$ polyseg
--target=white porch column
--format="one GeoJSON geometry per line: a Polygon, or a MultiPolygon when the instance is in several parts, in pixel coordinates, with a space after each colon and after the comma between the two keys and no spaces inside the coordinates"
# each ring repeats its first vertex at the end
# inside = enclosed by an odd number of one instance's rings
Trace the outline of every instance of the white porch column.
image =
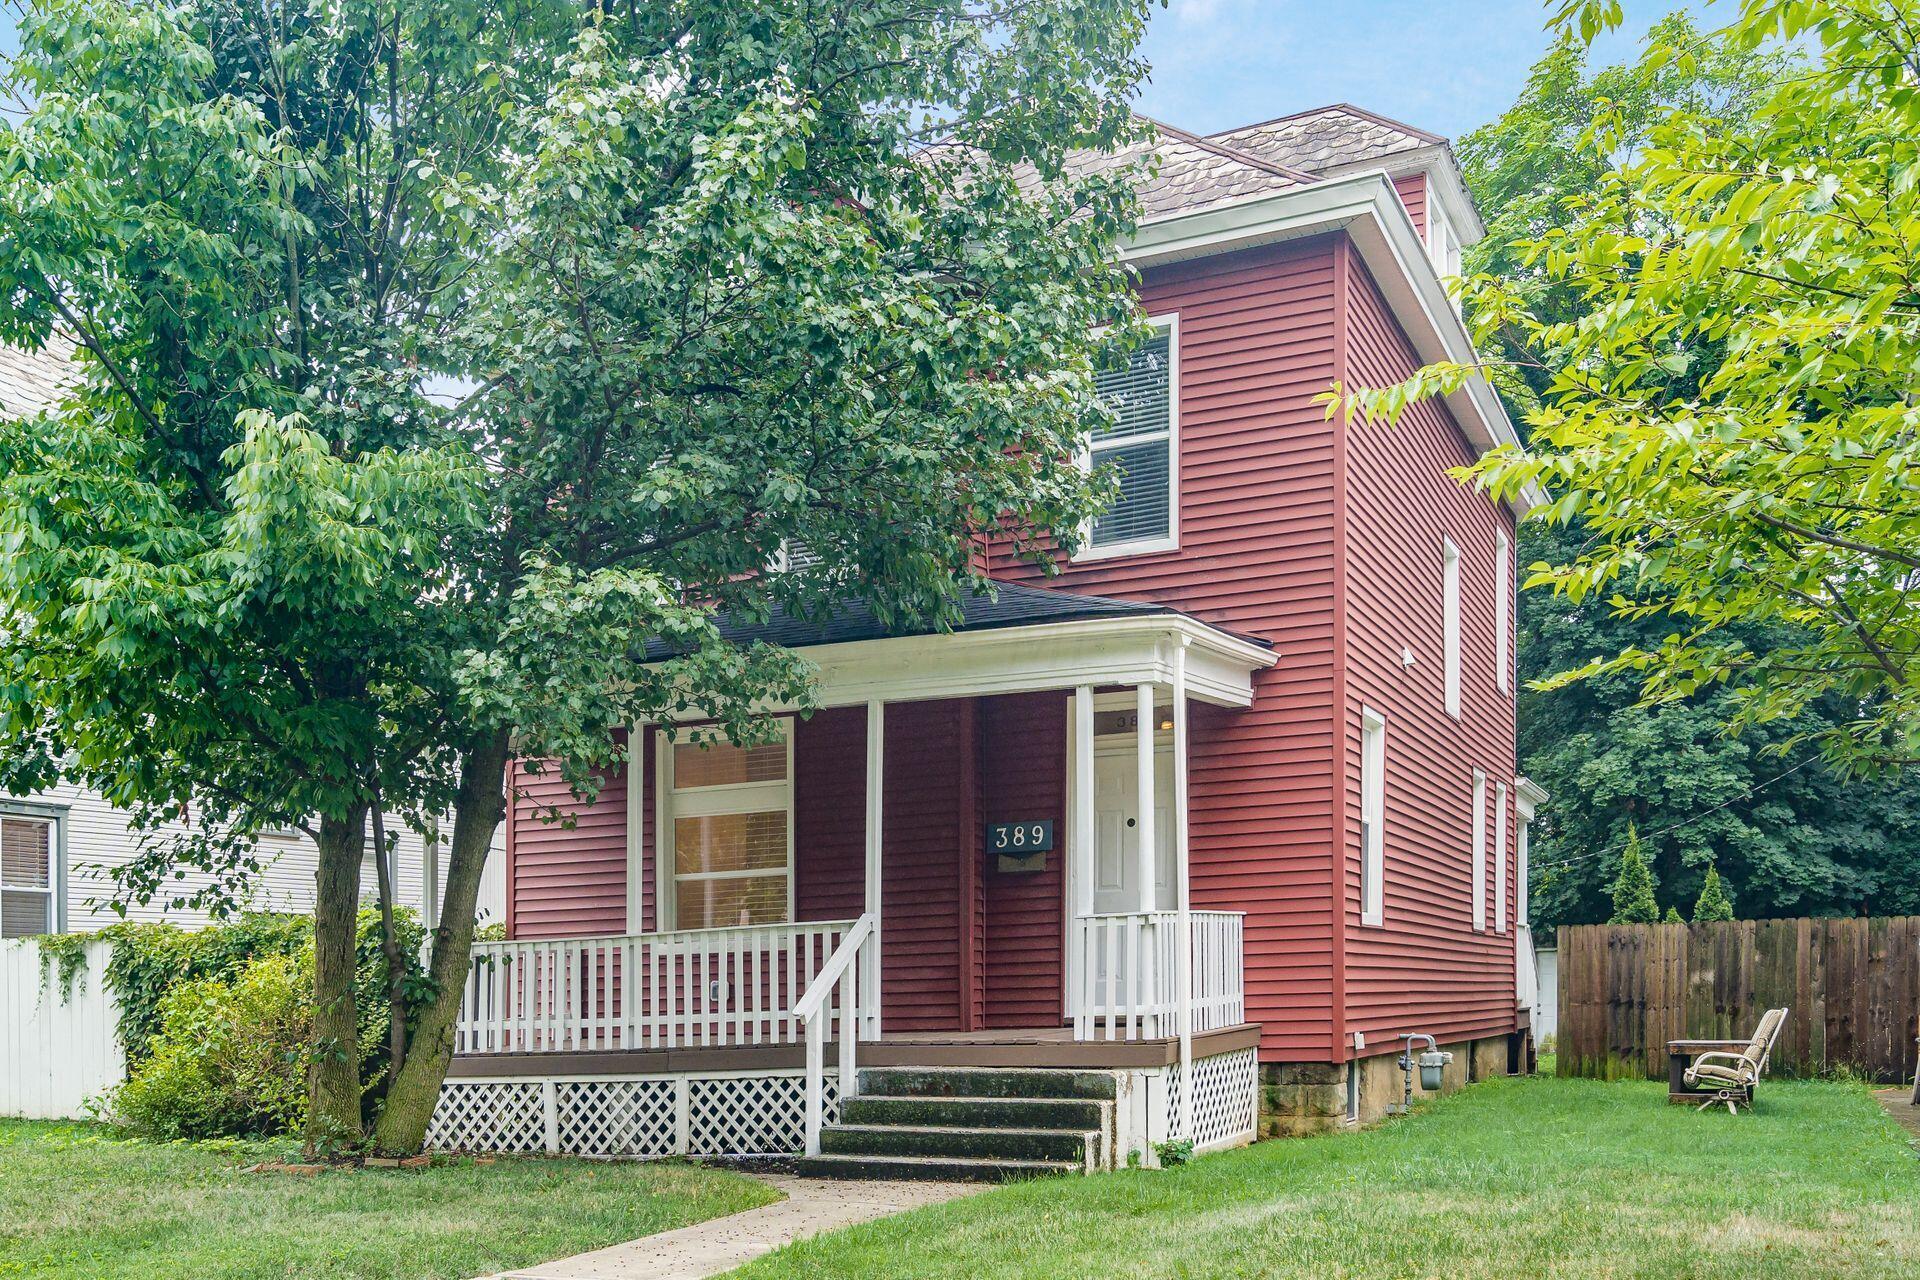
{"type": "Polygon", "coordinates": [[[1076,1039],[1087,1039],[1086,996],[1091,979],[1086,970],[1086,949],[1081,919],[1093,913],[1095,874],[1094,690],[1090,685],[1075,689],[1073,704],[1072,810],[1070,816],[1068,873],[1072,896],[1072,919],[1069,923],[1068,1011],[1074,1020],[1076,1039]]]}
{"type": "Polygon", "coordinates": [[[867,702],[864,913],[873,917],[867,962],[860,966],[862,991],[860,999],[868,1039],[876,1040],[881,1036],[882,970],[882,878],[885,705],[881,700],[867,702]]]}
{"type": "Polygon", "coordinates": [[[1154,685],[1142,684],[1136,688],[1137,827],[1137,865],[1139,884],[1139,911],[1150,912],[1155,909],[1155,888],[1157,853],[1155,825],[1155,746],[1154,685]]]}
{"type": "Polygon", "coordinates": [[[1178,1116],[1178,1137],[1192,1137],[1192,946],[1188,814],[1188,716],[1186,678],[1187,642],[1183,636],[1173,651],[1172,689],[1174,869],[1176,906],[1175,983],[1182,1088],[1178,1116]]]}

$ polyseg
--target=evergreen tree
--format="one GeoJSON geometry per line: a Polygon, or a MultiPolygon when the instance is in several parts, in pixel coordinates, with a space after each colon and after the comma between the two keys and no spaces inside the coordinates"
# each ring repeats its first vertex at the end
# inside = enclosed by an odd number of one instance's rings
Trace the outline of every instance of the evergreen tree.
{"type": "Polygon", "coordinates": [[[1616,924],[1653,923],[1659,920],[1654,877],[1647,863],[1637,831],[1630,827],[1628,840],[1612,890],[1613,912],[1609,922],[1616,924]]]}
{"type": "Polygon", "coordinates": [[[1734,910],[1730,896],[1725,890],[1716,866],[1709,865],[1702,890],[1693,912],[1694,923],[1734,920],[1734,910]]]}
{"type": "Polygon", "coordinates": [[[1669,905],[1662,919],[1662,923],[1669,924],[1685,923],[1684,922],[1676,906],[1669,905]]]}

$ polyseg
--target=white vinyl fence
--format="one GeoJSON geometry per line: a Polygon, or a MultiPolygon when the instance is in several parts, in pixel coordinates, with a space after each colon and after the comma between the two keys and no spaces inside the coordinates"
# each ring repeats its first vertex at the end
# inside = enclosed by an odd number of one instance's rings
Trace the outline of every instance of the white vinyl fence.
{"type": "Polygon", "coordinates": [[[30,940],[0,942],[0,1117],[73,1118],[83,1117],[87,1100],[122,1081],[125,1065],[116,1033],[119,1013],[117,1001],[106,985],[105,969],[112,950],[110,942],[90,942],[85,945],[86,963],[63,992],[57,960],[43,968],[38,945],[30,940]]]}

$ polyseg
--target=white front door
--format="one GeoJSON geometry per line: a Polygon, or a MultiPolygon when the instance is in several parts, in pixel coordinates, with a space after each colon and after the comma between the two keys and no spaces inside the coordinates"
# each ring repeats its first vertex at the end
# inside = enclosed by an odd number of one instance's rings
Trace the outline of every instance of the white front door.
{"type": "MultiPolygon", "coordinates": [[[[1096,914],[1129,913],[1144,909],[1139,874],[1137,753],[1131,736],[1097,742],[1095,764],[1095,836],[1093,909],[1096,914]]],[[[1173,908],[1173,822],[1171,744],[1157,748],[1155,771],[1156,794],[1154,815],[1156,884],[1153,908],[1167,910],[1173,908]]]]}

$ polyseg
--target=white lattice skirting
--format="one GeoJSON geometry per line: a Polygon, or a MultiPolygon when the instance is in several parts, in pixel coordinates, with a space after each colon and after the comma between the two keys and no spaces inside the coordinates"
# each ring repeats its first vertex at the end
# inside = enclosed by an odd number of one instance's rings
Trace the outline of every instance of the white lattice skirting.
{"type": "MultiPolygon", "coordinates": [[[[748,1155],[797,1153],[804,1145],[804,1077],[798,1072],[782,1073],[553,1078],[455,1079],[445,1083],[428,1135],[428,1147],[444,1151],[560,1154],[637,1158],[682,1155],[748,1155]]],[[[838,1119],[838,1081],[831,1073],[825,1082],[825,1120],[830,1124],[838,1119]]]]}
{"type": "MultiPolygon", "coordinates": [[[[1202,1152],[1250,1142],[1256,1133],[1258,1108],[1258,1071],[1256,1049],[1249,1049],[1197,1059],[1192,1062],[1194,1098],[1191,1118],[1195,1151],[1202,1152]]],[[[1176,1126],[1180,1105],[1180,1091],[1185,1085],[1179,1065],[1168,1069],[1167,1107],[1169,1133],[1176,1126]]]]}

